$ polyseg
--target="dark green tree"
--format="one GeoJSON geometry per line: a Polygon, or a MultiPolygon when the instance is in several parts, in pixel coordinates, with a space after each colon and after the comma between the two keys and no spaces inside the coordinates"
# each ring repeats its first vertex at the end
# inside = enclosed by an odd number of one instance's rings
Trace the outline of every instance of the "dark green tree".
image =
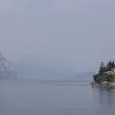
{"type": "Polygon", "coordinates": [[[113,59],[112,66],[112,68],[115,68],[115,64],[113,59]]]}
{"type": "Polygon", "coordinates": [[[111,70],[113,67],[113,62],[109,61],[107,64],[107,71],[111,71],[111,70]]]}
{"type": "Polygon", "coordinates": [[[106,72],[106,68],[104,62],[101,62],[99,70],[99,75],[103,75],[104,72],[106,72]]]}

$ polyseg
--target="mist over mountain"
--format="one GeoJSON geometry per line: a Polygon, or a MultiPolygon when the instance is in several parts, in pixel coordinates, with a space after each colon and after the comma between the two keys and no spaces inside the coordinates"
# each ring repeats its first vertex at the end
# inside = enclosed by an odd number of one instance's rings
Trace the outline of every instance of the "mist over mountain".
{"type": "Polygon", "coordinates": [[[91,73],[89,72],[82,72],[80,73],[76,72],[74,67],[67,62],[62,61],[62,64],[58,63],[58,59],[57,62],[52,60],[51,61],[41,58],[29,58],[29,56],[27,60],[26,58],[23,62],[18,65],[18,74],[19,78],[33,79],[44,80],[65,80],[74,81],[83,80],[81,81],[85,80],[89,80],[89,79],[91,75],[91,73]]]}
{"type": "Polygon", "coordinates": [[[62,60],[60,64],[60,60],[54,61],[56,60],[48,60],[43,58],[37,57],[29,57],[24,60],[17,65],[17,70],[15,67],[11,62],[0,53],[0,77],[1,79],[5,79],[16,78],[16,74],[18,75],[17,78],[20,79],[25,79],[42,80],[53,80],[70,81],[89,81],[91,77],[92,73],[90,72],[77,72],[75,67],[72,66],[69,62],[65,61],[62,60]]]}
{"type": "Polygon", "coordinates": [[[15,78],[16,76],[16,70],[13,64],[8,60],[6,60],[8,59],[4,57],[0,51],[0,79],[6,79],[15,78]]]}

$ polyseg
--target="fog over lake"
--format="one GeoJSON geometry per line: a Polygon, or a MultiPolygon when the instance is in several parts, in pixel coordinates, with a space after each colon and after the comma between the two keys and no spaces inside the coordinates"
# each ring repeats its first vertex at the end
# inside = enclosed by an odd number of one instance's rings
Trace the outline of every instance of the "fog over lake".
{"type": "Polygon", "coordinates": [[[94,1],[88,0],[71,0],[73,1],[67,0],[33,0],[35,1],[27,0],[0,0],[0,32],[1,30],[0,39],[0,49],[5,57],[6,57],[21,71],[23,71],[23,76],[29,72],[33,78],[33,76],[40,76],[45,72],[50,75],[53,71],[54,74],[61,74],[63,77],[63,74],[70,74],[74,72],[85,72],[96,71],[98,64],[102,61],[106,61],[114,59],[115,53],[114,48],[115,50],[114,40],[115,42],[115,17],[114,13],[115,7],[114,8],[115,0],[92,0],[94,1]]]}
{"type": "Polygon", "coordinates": [[[107,62],[115,59],[115,17],[114,13],[115,9],[115,0],[0,0],[0,115],[109,115],[107,114],[114,115],[115,111],[115,89],[92,88],[90,84],[93,74],[98,71],[99,63],[103,61],[103,62],[107,62]]]}

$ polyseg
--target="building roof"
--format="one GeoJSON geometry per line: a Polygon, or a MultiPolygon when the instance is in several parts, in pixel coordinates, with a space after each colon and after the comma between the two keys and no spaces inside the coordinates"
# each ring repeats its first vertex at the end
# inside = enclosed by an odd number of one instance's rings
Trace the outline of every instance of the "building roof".
{"type": "Polygon", "coordinates": [[[115,72],[113,71],[108,71],[104,73],[109,75],[112,74],[110,75],[115,75],[115,72]]]}

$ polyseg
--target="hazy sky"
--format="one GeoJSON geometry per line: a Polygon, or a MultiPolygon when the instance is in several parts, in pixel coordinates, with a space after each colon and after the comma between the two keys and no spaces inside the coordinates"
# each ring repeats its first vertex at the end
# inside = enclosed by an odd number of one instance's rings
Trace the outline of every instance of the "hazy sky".
{"type": "Polygon", "coordinates": [[[7,58],[11,61],[17,66],[22,66],[25,68],[29,66],[30,68],[34,66],[36,69],[42,66],[43,69],[50,68],[54,68],[67,70],[69,69],[75,71],[88,71],[92,70],[102,61],[106,61],[110,59],[115,59],[115,0],[0,0],[0,49],[7,58]]]}

